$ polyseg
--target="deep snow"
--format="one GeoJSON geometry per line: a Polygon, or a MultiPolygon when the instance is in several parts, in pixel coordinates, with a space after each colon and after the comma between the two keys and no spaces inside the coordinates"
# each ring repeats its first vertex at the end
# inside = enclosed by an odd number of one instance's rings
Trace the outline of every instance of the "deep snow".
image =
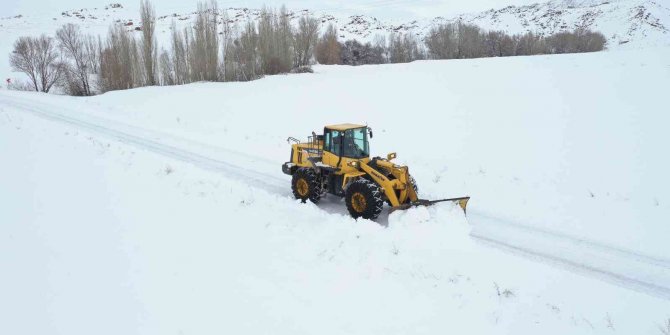
{"type": "Polygon", "coordinates": [[[670,71],[670,48],[626,52],[450,61],[427,61],[408,64],[356,67],[316,67],[317,74],[276,76],[249,83],[197,84],[178,87],[144,88],[81,99],[43,95],[29,95],[36,101],[50,104],[56,113],[62,105],[68,112],[101,117],[193,141],[189,146],[218,157],[233,155],[232,163],[245,158],[254,162],[246,168],[288,181],[278,170],[289,154],[286,137],[303,138],[327,124],[346,122],[366,123],[375,130],[371,145],[373,155],[385,156],[387,152],[397,151],[400,163],[407,163],[418,181],[423,196],[436,198],[470,195],[472,212],[512,222],[549,229],[664,258],[668,256],[666,237],[670,233],[667,222],[670,217],[670,190],[662,185],[670,166],[670,161],[663,154],[669,140],[666,130],[670,117],[663,109],[670,71]]]}
{"type": "Polygon", "coordinates": [[[668,316],[669,302],[481,246],[468,236],[470,229],[459,209],[444,205],[391,214],[388,229],[369,221],[355,221],[344,215],[329,213],[316,206],[300,204],[286,195],[277,195],[219,173],[211,172],[77,127],[39,118],[25,110],[4,106],[0,108],[1,200],[0,268],[7,269],[0,280],[0,334],[186,334],[255,333],[290,334],[425,334],[463,332],[477,334],[608,334],[614,331],[626,334],[659,334],[659,327],[668,316]]]}
{"type": "MultiPolygon", "coordinates": [[[[669,313],[668,300],[631,291],[583,272],[576,274],[541,258],[528,260],[474,242],[483,218],[493,218],[497,228],[509,223],[648,256],[666,265],[670,193],[663,185],[670,161],[662,154],[669,140],[664,102],[670,70],[670,49],[650,49],[642,51],[518,58],[418,62],[410,64],[357,67],[317,67],[315,74],[276,76],[249,83],[204,83],[175,87],[145,88],[82,99],[50,95],[0,91],[0,218],[0,268],[13,268],[0,284],[0,333],[214,333],[218,332],[273,333],[433,333],[437,331],[483,333],[601,333],[610,332],[656,334],[669,313]],[[288,157],[286,136],[304,137],[328,123],[367,122],[375,131],[371,152],[380,155],[397,150],[400,162],[408,163],[426,198],[472,195],[467,223],[458,210],[445,205],[384,216],[378,223],[351,220],[338,200],[330,199],[318,206],[298,204],[290,198],[289,179],[278,168],[288,157]]],[[[660,266],[655,275],[667,285],[667,266],[660,266]]],[[[514,234],[515,246],[536,246],[537,241],[524,241],[514,234]]],[[[541,251],[560,253],[559,244],[549,244],[541,251]]]]}

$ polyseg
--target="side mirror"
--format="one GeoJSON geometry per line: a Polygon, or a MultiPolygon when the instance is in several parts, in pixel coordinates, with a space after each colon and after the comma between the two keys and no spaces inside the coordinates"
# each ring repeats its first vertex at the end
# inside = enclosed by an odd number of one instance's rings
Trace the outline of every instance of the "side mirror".
{"type": "Polygon", "coordinates": [[[395,159],[397,157],[396,153],[389,153],[387,156],[387,160],[390,160],[388,161],[395,159]]]}
{"type": "Polygon", "coordinates": [[[372,137],[373,139],[373,133],[372,129],[368,127],[368,131],[371,139],[372,137]]]}

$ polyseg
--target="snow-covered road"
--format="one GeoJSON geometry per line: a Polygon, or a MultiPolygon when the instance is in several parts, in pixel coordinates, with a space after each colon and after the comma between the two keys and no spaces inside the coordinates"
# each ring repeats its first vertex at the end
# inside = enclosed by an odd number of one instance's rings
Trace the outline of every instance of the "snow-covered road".
{"type": "MultiPolygon", "coordinates": [[[[561,267],[568,270],[595,277],[628,288],[670,300],[670,260],[643,255],[636,252],[538,228],[504,221],[478,212],[475,198],[469,213],[469,221],[474,227],[471,235],[485,244],[545,263],[561,267]]],[[[280,163],[243,153],[199,143],[172,135],[141,128],[84,113],[58,105],[42,102],[25,100],[15,96],[0,93],[0,105],[11,111],[30,113],[50,120],[69,124],[89,132],[101,135],[150,151],[189,163],[201,168],[221,173],[272,193],[289,196],[289,179],[280,173],[280,163]]],[[[334,201],[325,201],[321,207],[330,213],[346,214],[344,207],[334,201]]],[[[388,214],[379,219],[381,224],[388,224],[388,214]]]]}

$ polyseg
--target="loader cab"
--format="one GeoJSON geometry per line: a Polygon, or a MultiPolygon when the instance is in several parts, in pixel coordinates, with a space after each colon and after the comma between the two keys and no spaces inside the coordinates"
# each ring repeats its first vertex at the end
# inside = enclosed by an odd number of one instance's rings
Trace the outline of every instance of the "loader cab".
{"type": "Polygon", "coordinates": [[[326,126],[324,130],[324,145],[323,150],[324,152],[323,163],[335,167],[349,160],[357,160],[369,158],[370,154],[368,136],[368,127],[363,125],[347,124],[326,126]]]}

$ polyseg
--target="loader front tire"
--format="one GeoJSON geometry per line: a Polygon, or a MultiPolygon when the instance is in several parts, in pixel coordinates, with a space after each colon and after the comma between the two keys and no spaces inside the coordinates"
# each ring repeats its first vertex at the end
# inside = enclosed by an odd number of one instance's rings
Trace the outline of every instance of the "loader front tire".
{"type": "Polygon", "coordinates": [[[366,179],[359,179],[351,184],[347,189],[345,193],[346,206],[350,214],[353,218],[361,218],[374,220],[381,214],[384,201],[382,195],[382,191],[378,185],[373,182],[366,179]]]}
{"type": "Polygon", "coordinates": [[[409,179],[411,184],[412,184],[414,190],[417,195],[419,194],[419,188],[415,179],[413,176],[409,175],[409,179]]]}
{"type": "Polygon", "coordinates": [[[317,174],[313,169],[305,168],[300,168],[293,174],[292,183],[292,190],[296,199],[300,199],[304,203],[308,200],[316,204],[320,201],[322,190],[321,183],[317,174]]]}

